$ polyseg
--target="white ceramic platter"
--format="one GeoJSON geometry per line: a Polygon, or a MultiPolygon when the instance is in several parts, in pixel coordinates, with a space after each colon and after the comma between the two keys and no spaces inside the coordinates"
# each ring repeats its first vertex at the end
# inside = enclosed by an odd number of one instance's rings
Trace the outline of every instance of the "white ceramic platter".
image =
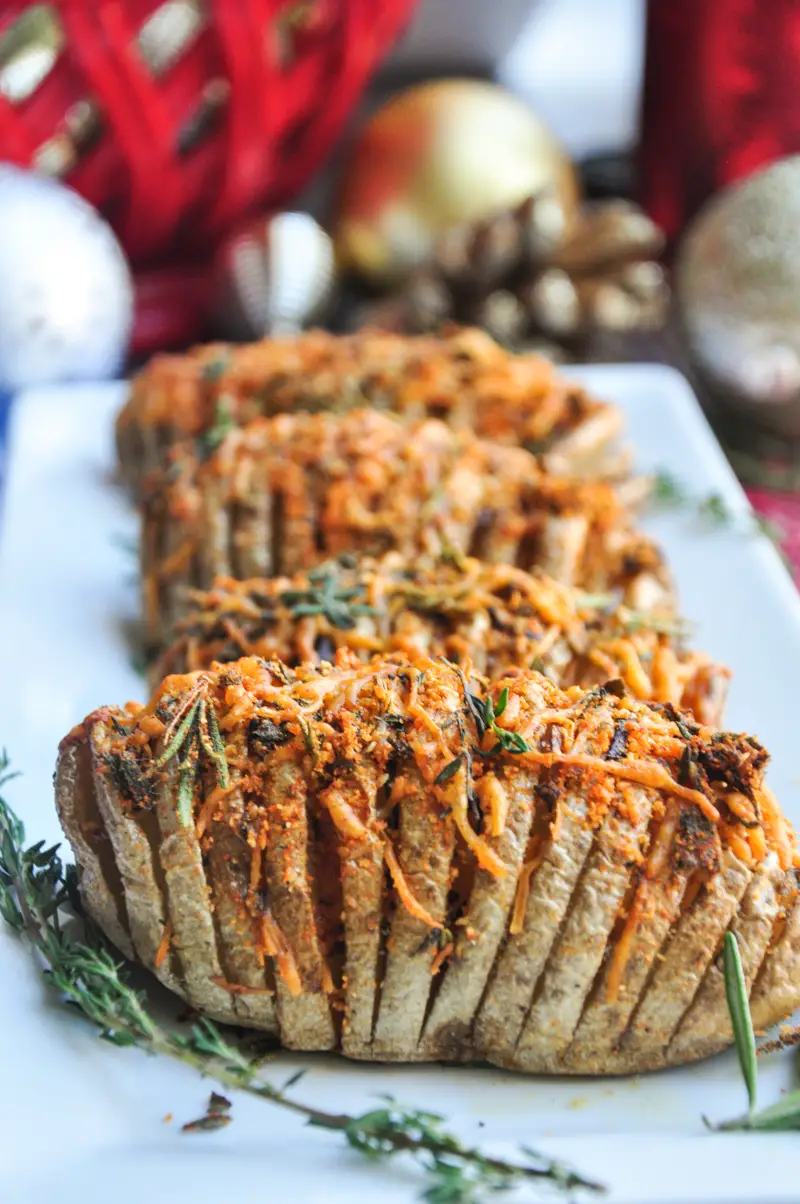
{"type": "MultiPolygon", "coordinates": [[[[75,1204],[111,1200],[118,1204],[216,1204],[285,1201],[387,1204],[415,1199],[422,1186],[414,1167],[367,1167],[330,1134],[304,1128],[296,1118],[257,1100],[236,1099],[233,1124],[218,1133],[184,1136],[179,1124],[202,1113],[209,1088],[189,1070],[100,1042],[90,1027],[52,1001],[20,943],[4,929],[0,931],[0,1200],[5,1204],[75,1204]]],[[[117,544],[136,530],[135,517],[110,482],[113,416],[123,397],[124,385],[34,391],[17,398],[13,409],[0,545],[0,738],[23,776],[8,787],[9,799],[26,821],[29,839],[58,839],[51,780],[58,740],[92,708],[141,696],[142,686],[128,659],[122,624],[135,613],[134,565],[117,544]]],[[[519,1143],[537,1146],[607,1183],[613,1204],[797,1201],[800,1196],[800,1140],[797,1135],[710,1135],[701,1115],[720,1120],[743,1111],[744,1096],[733,1054],[695,1067],[622,1080],[537,1080],[481,1069],[363,1067],[330,1058],[279,1056],[269,1071],[280,1082],[301,1063],[310,1071],[296,1093],[332,1109],[364,1111],[379,1092],[444,1113],[461,1136],[510,1155],[519,1143]]],[[[666,548],[699,643],[735,670],[727,725],[757,734],[774,753],[770,779],[791,819],[800,826],[800,730],[797,717],[800,676],[800,601],[773,547],[753,530],[745,500],[683,379],[664,367],[592,367],[574,374],[625,409],[641,469],[666,468],[701,495],[717,491],[741,520],[710,531],[682,512],[665,515],[648,524],[666,548]]],[[[794,1056],[786,1053],[761,1065],[761,1099],[770,1103],[796,1075],[794,1056]]]]}

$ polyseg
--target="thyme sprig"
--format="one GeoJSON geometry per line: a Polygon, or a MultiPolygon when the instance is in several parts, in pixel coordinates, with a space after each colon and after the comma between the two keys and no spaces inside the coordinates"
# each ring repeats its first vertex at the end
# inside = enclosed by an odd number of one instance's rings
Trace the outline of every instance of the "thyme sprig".
{"type": "Polygon", "coordinates": [[[295,618],[317,615],[324,616],[331,626],[344,630],[350,630],[355,627],[358,616],[369,615],[373,616],[379,613],[375,608],[357,599],[364,599],[366,587],[363,582],[348,588],[341,588],[336,566],[327,563],[309,573],[309,588],[302,590],[288,590],[279,595],[279,603],[288,607],[295,618]]]}
{"type": "Polygon", "coordinates": [[[780,551],[787,535],[779,525],[753,511],[734,512],[720,493],[712,492],[706,495],[693,494],[671,473],[661,470],[654,475],[650,501],[655,508],[682,510],[692,515],[708,526],[721,528],[739,526],[746,533],[759,533],[773,542],[780,551]]]}
{"type": "Polygon", "coordinates": [[[742,968],[737,939],[733,933],[727,932],[724,940],[723,961],[726,997],[738,1059],[748,1095],[749,1109],[745,1114],[715,1126],[718,1130],[787,1131],[800,1129],[800,1089],[787,1092],[774,1104],[760,1110],[755,1110],[756,1099],[757,1053],[746,984],[742,968]]]}
{"type": "MultiPolygon", "coordinates": [[[[299,1115],[311,1126],[340,1134],[351,1148],[373,1161],[384,1161],[398,1154],[409,1154],[427,1174],[424,1198],[431,1204],[473,1204],[480,1196],[522,1184],[545,1184],[570,1192],[578,1188],[602,1192],[602,1186],[531,1150],[524,1149],[526,1161],[517,1162],[491,1157],[448,1132],[438,1114],[402,1106],[387,1096],[378,1107],[358,1115],[328,1112],[297,1100],[288,1094],[302,1075],[293,1075],[281,1088],[263,1079],[261,1061],[224,1036],[214,1023],[202,1017],[187,1033],[174,1032],[161,1025],[149,1012],[145,994],[128,985],[123,969],[89,924],[83,938],[75,936],[66,910],[75,890],[74,870],[62,866],[57,847],[43,848],[43,841],[26,849],[23,824],[0,795],[0,916],[30,946],[48,981],[66,1003],[76,1006],[100,1031],[100,1037],[116,1045],[168,1056],[214,1079],[227,1090],[244,1092],[299,1115]]],[[[0,789],[11,776],[5,754],[0,759],[0,789]]],[[[226,1117],[227,1109],[217,1101],[209,1110],[226,1117]]],[[[203,1121],[192,1128],[218,1127],[223,1121],[203,1121]]],[[[173,743],[184,723],[180,722],[174,733],[173,743]]]]}
{"type": "Polygon", "coordinates": [[[500,726],[497,721],[504,713],[508,703],[509,695],[509,687],[504,687],[500,694],[496,706],[490,696],[484,701],[483,715],[484,731],[491,731],[496,738],[496,742],[489,751],[480,755],[489,756],[496,755],[500,750],[517,754],[530,751],[530,745],[520,733],[512,731],[500,726]]]}

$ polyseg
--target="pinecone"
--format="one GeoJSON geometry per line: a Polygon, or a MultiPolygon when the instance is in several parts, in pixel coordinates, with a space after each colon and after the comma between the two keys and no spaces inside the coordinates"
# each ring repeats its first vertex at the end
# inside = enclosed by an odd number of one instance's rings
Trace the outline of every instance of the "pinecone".
{"type": "Polygon", "coordinates": [[[546,192],[479,222],[451,227],[443,236],[430,263],[416,271],[397,292],[361,309],[359,323],[419,333],[435,330],[448,321],[482,326],[499,341],[515,349],[546,340],[567,356],[579,354],[587,339],[601,332],[625,333],[659,328],[665,320],[670,296],[664,272],[657,260],[664,247],[664,234],[635,204],[622,200],[587,203],[569,229],[558,201],[546,192]]]}

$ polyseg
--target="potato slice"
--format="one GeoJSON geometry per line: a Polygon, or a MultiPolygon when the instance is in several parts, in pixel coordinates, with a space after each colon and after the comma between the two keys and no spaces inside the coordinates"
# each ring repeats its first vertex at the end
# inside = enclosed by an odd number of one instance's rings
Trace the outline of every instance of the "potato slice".
{"type": "Polygon", "coordinates": [[[455,932],[455,948],[452,958],[446,965],[442,983],[425,1026],[422,1043],[427,1056],[437,1058],[465,1058],[471,1056],[472,1028],[475,1016],[488,985],[490,974],[507,928],[530,831],[534,807],[534,789],[538,775],[522,771],[510,778],[503,774],[498,780],[498,786],[507,795],[508,811],[502,833],[491,837],[489,844],[505,867],[506,873],[498,878],[486,869],[478,869],[463,913],[455,932]]]}
{"type": "MultiPolygon", "coordinates": [[[[394,906],[372,1051],[377,1060],[414,1061],[419,1055],[417,1049],[432,985],[431,968],[438,949],[436,934],[424,921],[411,914],[399,900],[394,906]]],[[[444,931],[446,924],[450,870],[455,843],[453,827],[442,816],[443,804],[431,796],[430,789],[415,765],[404,771],[406,793],[402,803],[396,855],[405,878],[414,897],[444,931]]]]}
{"type": "Polygon", "coordinates": [[[95,794],[91,750],[87,743],[72,743],[63,750],[58,762],[55,780],[55,797],[60,821],[74,849],[78,867],[80,892],[86,908],[116,947],[127,957],[135,956],[128,927],[126,902],[119,870],[112,854],[107,832],[99,811],[95,794]]]}

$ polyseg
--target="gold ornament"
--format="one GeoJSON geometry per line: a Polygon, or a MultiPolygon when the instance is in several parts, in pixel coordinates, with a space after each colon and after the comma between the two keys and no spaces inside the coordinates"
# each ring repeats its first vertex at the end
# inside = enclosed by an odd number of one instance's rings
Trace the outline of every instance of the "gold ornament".
{"type": "Polygon", "coordinates": [[[680,317],[694,365],[732,419],[746,422],[740,433],[750,445],[756,427],[785,439],[800,440],[800,156],[793,156],[778,162],[718,195],[702,209],[684,237],[676,263],[675,284],[680,317]]]}
{"type": "Polygon", "coordinates": [[[372,118],[358,139],[343,180],[335,239],[340,264],[378,283],[397,283],[430,257],[437,242],[448,229],[463,222],[473,223],[495,212],[515,206],[534,193],[549,192],[560,205],[566,222],[570,222],[579,203],[579,185],[573,164],[548,128],[524,103],[497,85],[463,78],[413,87],[394,98],[372,118]]]}

